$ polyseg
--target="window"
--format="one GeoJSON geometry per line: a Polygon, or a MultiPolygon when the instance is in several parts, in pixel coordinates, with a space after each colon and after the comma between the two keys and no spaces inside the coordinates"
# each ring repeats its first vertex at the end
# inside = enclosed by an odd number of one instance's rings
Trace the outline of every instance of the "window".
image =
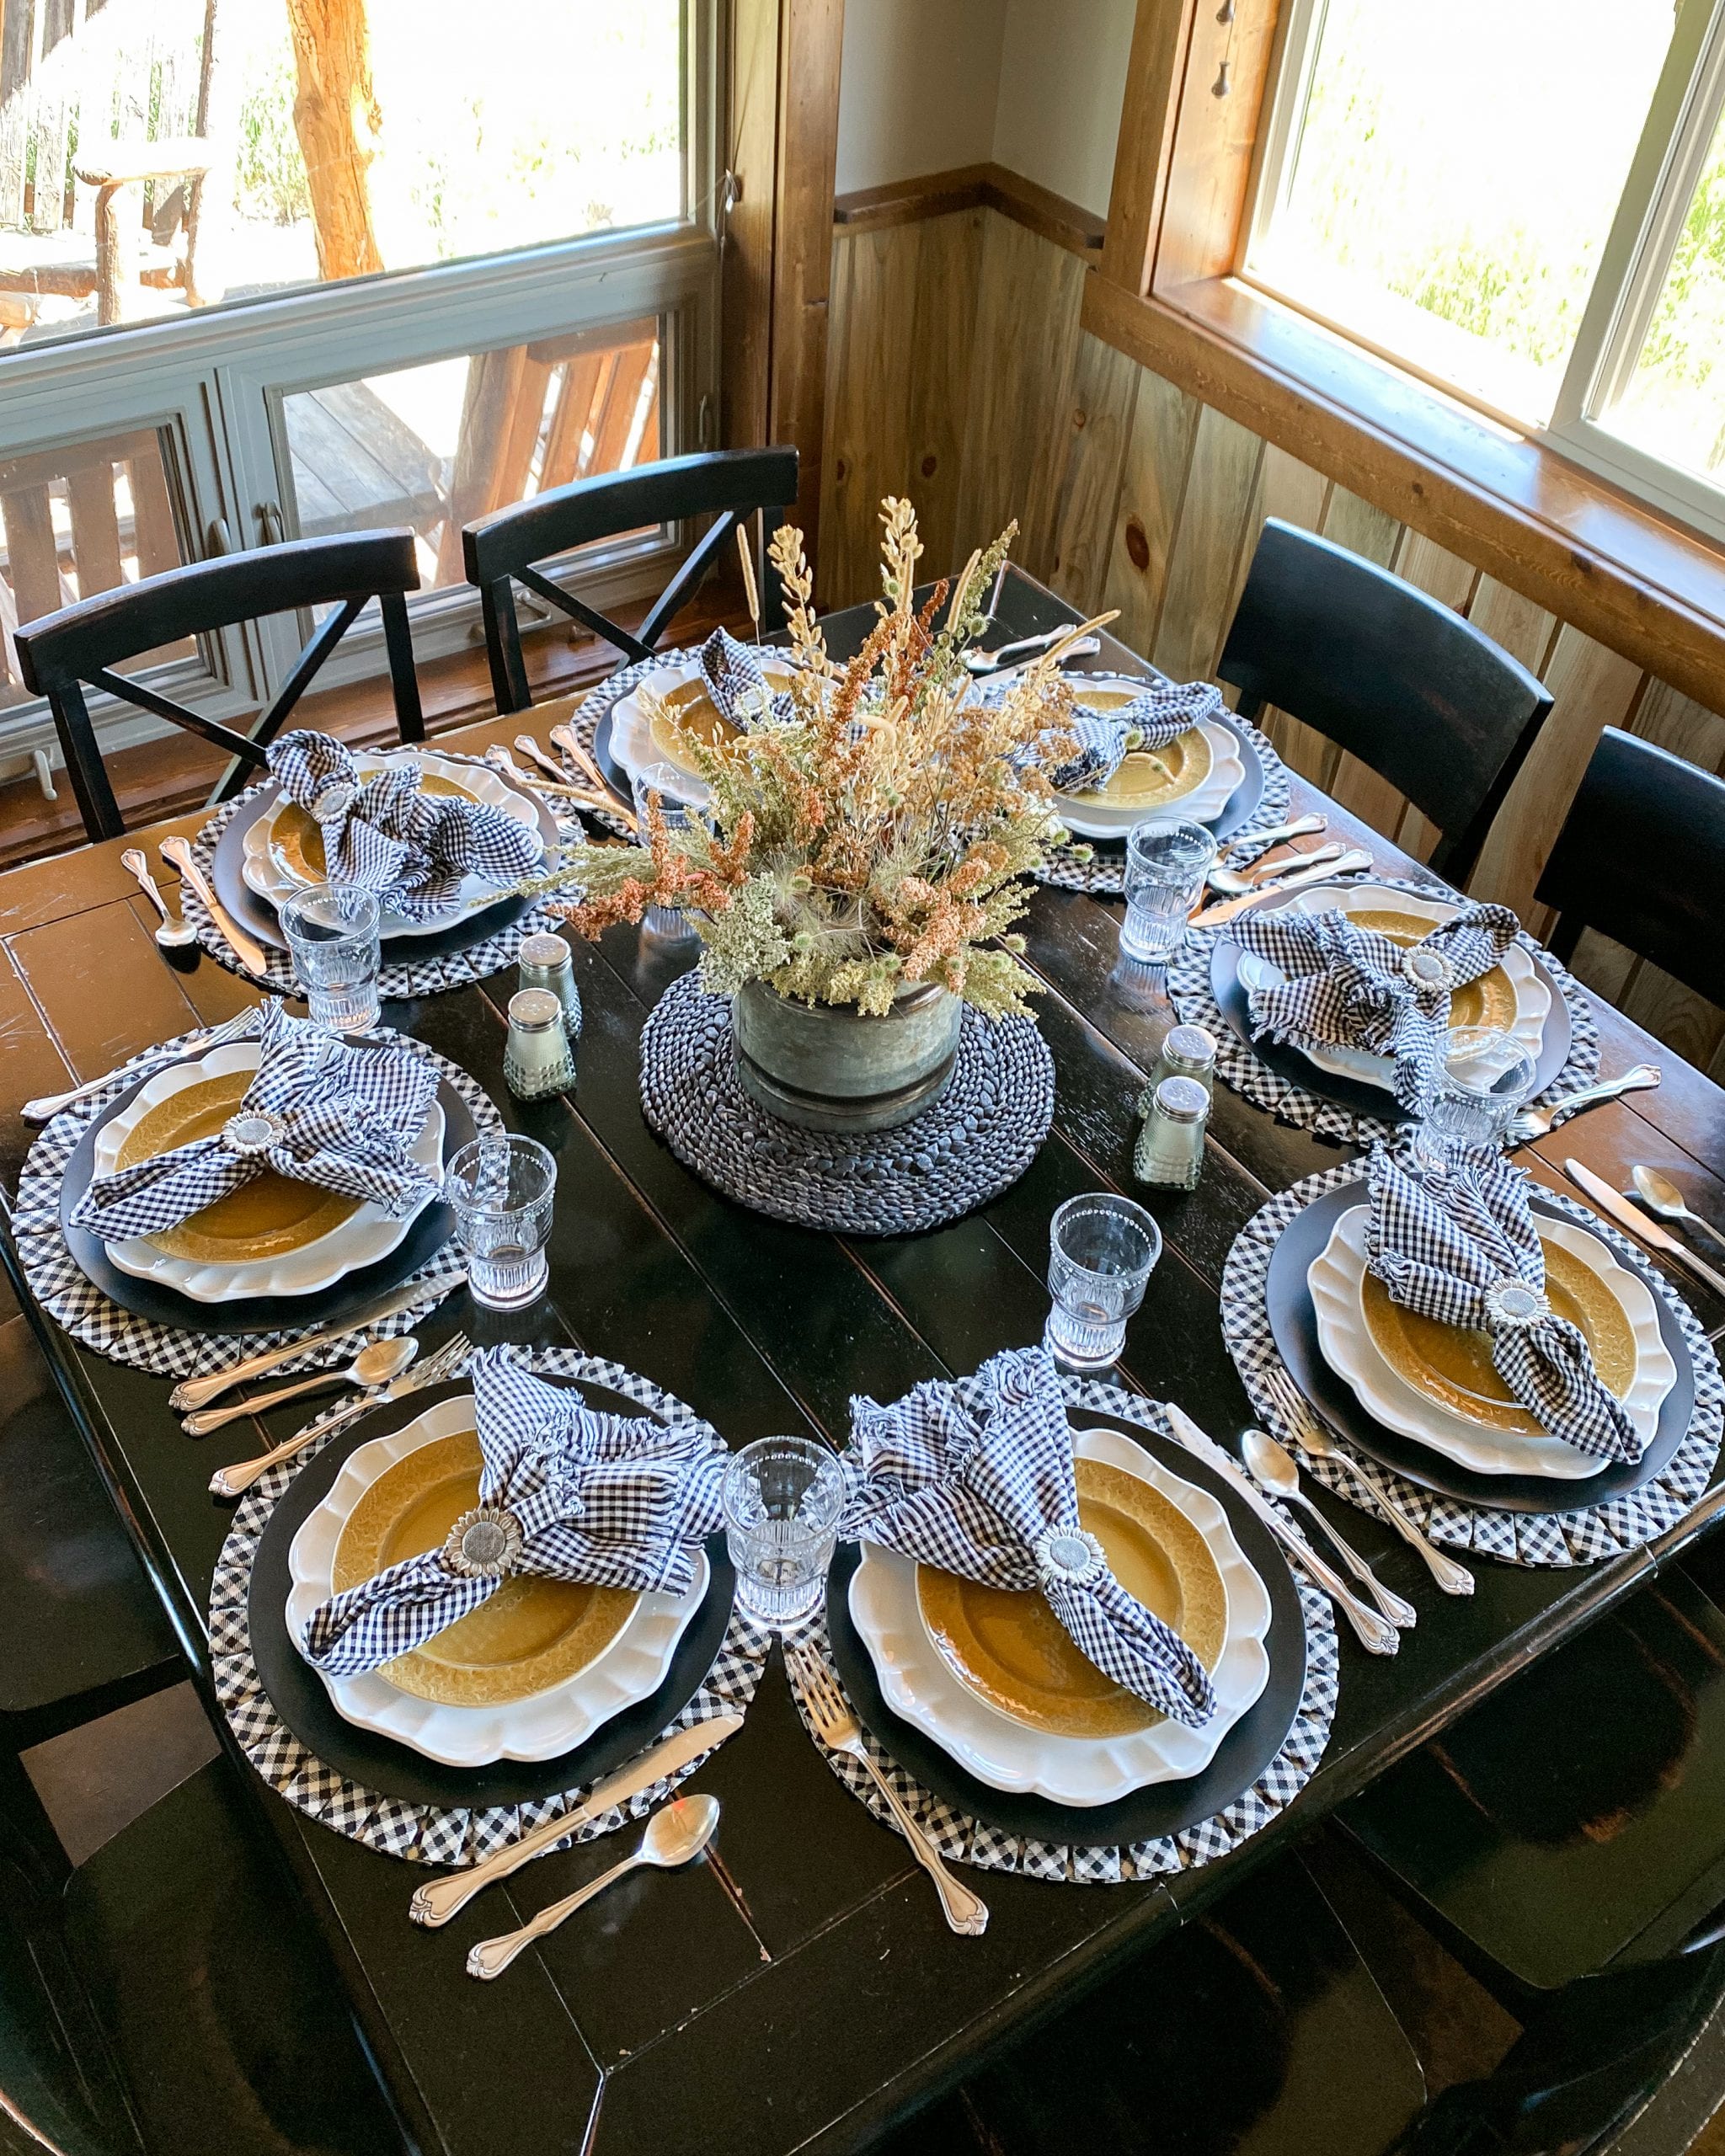
{"type": "Polygon", "coordinates": [[[1240,273],[1249,282],[1709,531],[1725,534],[1725,0],[1294,0],[1285,8],[1278,72],[1259,132],[1254,195],[1240,273]]]}

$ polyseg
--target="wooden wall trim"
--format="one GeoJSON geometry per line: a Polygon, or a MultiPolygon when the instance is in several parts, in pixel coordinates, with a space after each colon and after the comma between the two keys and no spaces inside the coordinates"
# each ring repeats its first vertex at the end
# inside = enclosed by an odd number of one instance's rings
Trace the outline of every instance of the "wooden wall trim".
{"type": "Polygon", "coordinates": [[[1215,279],[1181,288],[1177,299],[1140,297],[1103,275],[1086,278],[1081,327],[1148,369],[1215,408],[1708,706],[1725,706],[1725,552],[1531,440],[1493,428],[1385,363],[1231,280],[1215,279]]]}
{"type": "Polygon", "coordinates": [[[974,208],[989,207],[1087,261],[1098,259],[1104,242],[1105,221],[1081,206],[996,163],[985,163],[917,176],[836,197],[834,206],[834,226],[847,234],[881,229],[974,208]]]}

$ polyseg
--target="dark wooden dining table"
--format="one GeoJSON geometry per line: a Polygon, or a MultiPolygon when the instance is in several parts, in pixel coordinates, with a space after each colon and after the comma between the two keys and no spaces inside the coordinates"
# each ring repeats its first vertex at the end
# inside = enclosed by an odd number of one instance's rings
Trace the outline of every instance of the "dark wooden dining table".
{"type": "MultiPolygon", "coordinates": [[[[971,1872],[993,1913],[983,1939],[954,1937],[903,1843],[846,1794],[801,1729],[775,1655],[742,1729],[688,1785],[720,1798],[719,1865],[641,1876],[526,1953],[502,1982],[479,1984],[463,1973],[466,1950],[614,1863],[622,1836],[549,1856],[480,1898],[446,1931],[408,1923],[413,1870],[309,1820],[243,1769],[302,1882],[393,2096],[424,2148],[464,2156],[722,2149],[729,2156],[857,2149],[1129,1956],[1149,1949],[1471,1705],[1648,1580],[1725,1509],[1722,1480],[1687,1519],[1648,1548],[1587,1569],[1523,1569],[1479,1559],[1471,1599],[1446,1599],[1387,1528],[1320,1497],[1420,1617],[1394,1659],[1369,1657],[1343,1632],[1340,1705],[1322,1765],[1294,1806],[1229,1858],[1162,1881],[1102,1888],[971,1872]]],[[[574,1344],[641,1371],[709,1417],[733,1445],[787,1431],[844,1442],[852,1393],[889,1400],[918,1380],[971,1371],[993,1351],[1040,1337],[1049,1214],[1064,1198],[1092,1188],[1130,1190],[1135,1104],[1172,1013],[1152,979],[1117,969],[1119,903],[1043,888],[1024,926],[1059,1081],[1053,1131],[1023,1179],[984,1209],[937,1233],[854,1241],[784,1226],[728,1203],[681,1166],[644,1127],[636,1091],[638,1038],[654,1000],[692,958],[621,928],[574,952],[585,1017],[574,1095],[524,1107],[504,1087],[501,1061],[513,970],[461,993],[387,1006],[386,1016],[475,1075],[506,1120],[553,1150],[559,1173],[548,1294],[529,1311],[499,1318],[454,1296],[419,1331],[429,1345],[463,1326],[478,1341],[574,1344]]],[[[30,1140],[19,1104],[243,1006],[254,992],[206,957],[177,965],[158,951],[115,841],[0,876],[0,1026],[7,1045],[0,1166],[9,1194],[30,1140]]],[[[1345,1154],[1218,1087],[1202,1182],[1191,1194],[1151,1194],[1167,1246],[1120,1362],[1121,1381],[1185,1408],[1230,1443],[1250,1413],[1218,1328],[1218,1280],[1234,1236],[1268,1197],[1345,1154]]],[[[231,1510],[207,1493],[210,1472],[297,1427],[291,1406],[190,1441],[168,1406],[168,1382],[89,1353],[47,1325],[58,1380],[174,1622],[210,1709],[206,1601],[231,1510]]],[[[1668,1169],[1701,1209],[1725,1219],[1725,1092],[1603,1004],[1595,1006],[1606,1074],[1653,1059],[1664,1084],[1587,1114],[1522,1156],[1555,1186],[1571,1153],[1621,1187],[1637,1160],[1668,1169]]],[[[1001,593],[997,627],[1016,636],[1073,618],[1064,601],[1015,571],[1001,593]]],[[[1296,777],[1295,809],[1318,808],[1392,873],[1416,867],[1296,777]]],[[[560,710],[547,706],[442,738],[473,750],[529,728],[542,740],[560,710]]],[[[828,626],[836,654],[855,649],[873,616],[856,608],[828,626]]],[[[1705,1325],[1725,1321],[1725,1305],[1682,1281],[1705,1325]]],[[[1145,670],[1108,638],[1092,666],[1145,670]]],[[[133,835],[149,848],[190,818],[133,835]]]]}

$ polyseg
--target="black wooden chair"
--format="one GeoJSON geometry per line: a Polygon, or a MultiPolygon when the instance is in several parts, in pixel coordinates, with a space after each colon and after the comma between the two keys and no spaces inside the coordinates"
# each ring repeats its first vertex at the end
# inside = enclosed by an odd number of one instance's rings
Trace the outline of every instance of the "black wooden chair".
{"type": "MultiPolygon", "coordinates": [[[[466,575],[480,593],[494,696],[500,714],[527,708],[532,702],[521,650],[514,586],[517,583],[610,642],[631,662],[651,656],[665,631],[739,530],[760,512],[766,536],[782,521],[798,495],[798,451],[792,446],[695,453],[559,487],[469,524],[462,531],[466,575]],[[573,549],[654,526],[676,523],[705,515],[715,520],[686,558],[636,632],[628,631],[559,585],[538,566],[573,549]]],[[[783,626],[783,596],[761,543],[756,552],[764,632],[783,626]]]]}
{"type": "Polygon", "coordinates": [[[419,584],[413,533],[403,528],[284,543],[183,567],[99,594],[18,629],[13,636],[25,685],[48,700],[88,835],[93,841],[119,836],[125,828],[88,712],[86,686],[107,692],[208,740],[236,760],[217,791],[217,798],[238,789],[247,768],[264,765],[266,747],[278,734],[334,646],[372,597],[380,604],[399,734],[403,740],[423,740],[424,727],[403,595],[419,584]],[[282,689],[247,736],[113,669],[165,645],[275,615],[325,606],[333,608],[301,653],[282,689]]]}
{"type": "Polygon", "coordinates": [[[1250,720],[1272,705],[1341,745],[1397,788],[1443,835],[1431,858],[1434,871],[1461,886],[1477,860],[1492,822],[1551,707],[1551,696],[1530,672],[1450,609],[1374,563],[1313,534],[1271,518],[1265,523],[1217,670],[1218,678],[1240,689],[1239,712],[1250,720]]]}
{"type": "Polygon", "coordinates": [[[1571,958],[1582,931],[1589,926],[1626,946],[1717,1004],[1725,997],[1725,782],[1639,737],[1607,728],[1594,754],[1535,890],[1536,899],[1557,909],[1561,917],[1550,943],[1560,958],[1571,958]]]}

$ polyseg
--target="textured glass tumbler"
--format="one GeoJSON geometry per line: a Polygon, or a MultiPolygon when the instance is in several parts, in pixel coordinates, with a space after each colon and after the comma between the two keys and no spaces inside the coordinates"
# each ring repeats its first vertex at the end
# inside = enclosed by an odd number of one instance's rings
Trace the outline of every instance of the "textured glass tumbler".
{"type": "Polygon", "coordinates": [[[1150,1276],[1161,1254],[1162,1238],[1155,1218],[1130,1198],[1100,1193],[1075,1197],[1060,1204],[1051,1219],[1049,1284],[1053,1300],[1043,1343],[1061,1364],[1080,1371],[1098,1371],[1115,1363],[1124,1344],[1127,1321],[1141,1304],[1150,1276]]]}
{"type": "MultiPolygon", "coordinates": [[[[658,795],[660,814],[668,831],[674,833],[687,827],[692,820],[692,810],[678,796],[689,782],[687,776],[668,762],[656,762],[644,766],[633,776],[632,787],[644,844],[648,830],[648,796],[658,795]]],[[[655,905],[649,908],[641,921],[644,931],[662,942],[686,941],[696,932],[681,910],[655,905]]]]}
{"type": "Polygon", "coordinates": [[[737,1598],[747,1612],[779,1628],[813,1611],[823,1596],[845,1492],[845,1474],[835,1454],[811,1441],[786,1437],[761,1439],[734,1455],[725,1475],[722,1498],[729,1551],[737,1575],[737,1598]]]}
{"type": "Polygon", "coordinates": [[[1509,1123],[1532,1091],[1536,1068],[1528,1049],[1509,1035],[1487,1028],[1451,1028],[1435,1076],[1427,1113],[1414,1130],[1414,1158],[1425,1166],[1437,1166],[1451,1148],[1493,1150],[1501,1147],[1509,1123]]]}
{"type": "Polygon", "coordinates": [[[474,1300],[489,1308],[510,1310],[531,1303],[544,1291],[549,1273],[546,1247],[551,1227],[557,1170],[555,1161],[545,1147],[526,1137],[512,1135],[476,1139],[461,1148],[448,1164],[443,1193],[453,1214],[457,1238],[468,1260],[468,1287],[474,1300]]]}
{"type": "Polygon", "coordinates": [[[278,915],[292,955],[296,979],[306,995],[312,1020],[334,1032],[365,1031],[377,1025],[379,1017],[380,906],[377,894],[354,885],[327,883],[308,888],[284,902],[278,915]]]}
{"type": "Polygon", "coordinates": [[[1204,825],[1185,820],[1151,819],[1135,825],[1128,835],[1124,878],[1127,911],[1119,932],[1119,948],[1124,957],[1140,962],[1163,963],[1180,950],[1186,938],[1188,918],[1201,898],[1207,873],[1217,857],[1217,841],[1204,825]]]}

